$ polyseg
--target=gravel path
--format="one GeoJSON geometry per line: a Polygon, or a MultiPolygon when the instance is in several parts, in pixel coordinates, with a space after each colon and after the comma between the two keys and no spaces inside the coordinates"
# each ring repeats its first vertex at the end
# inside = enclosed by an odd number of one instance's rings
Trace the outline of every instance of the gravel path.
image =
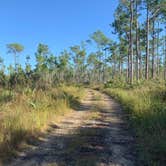
{"type": "Polygon", "coordinates": [[[134,148],[135,145],[133,137],[130,132],[127,124],[125,119],[125,115],[122,111],[120,105],[118,104],[112,99],[106,95],[96,91],[92,90],[87,90],[87,96],[82,102],[78,110],[74,111],[70,116],[64,118],[60,123],[51,125],[51,129],[47,137],[33,149],[31,149],[23,155],[19,157],[8,166],[132,166],[136,165],[136,156],[134,148]]]}

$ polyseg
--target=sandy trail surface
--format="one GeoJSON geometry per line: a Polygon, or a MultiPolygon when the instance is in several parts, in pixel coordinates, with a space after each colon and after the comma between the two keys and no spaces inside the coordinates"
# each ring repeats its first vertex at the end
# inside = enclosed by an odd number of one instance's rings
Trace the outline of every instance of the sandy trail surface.
{"type": "Polygon", "coordinates": [[[134,137],[132,135],[129,129],[125,116],[125,114],[121,109],[120,105],[108,96],[97,91],[87,89],[85,99],[81,102],[80,107],[68,116],[63,118],[61,122],[57,124],[51,124],[51,128],[46,138],[33,148],[24,153],[14,160],[12,162],[9,166],[132,166],[136,165],[136,158],[134,137]]]}

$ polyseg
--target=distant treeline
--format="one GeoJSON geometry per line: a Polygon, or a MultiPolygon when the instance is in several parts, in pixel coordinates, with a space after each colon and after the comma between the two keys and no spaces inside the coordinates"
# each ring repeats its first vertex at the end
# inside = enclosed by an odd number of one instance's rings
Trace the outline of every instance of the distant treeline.
{"type": "Polygon", "coordinates": [[[4,87],[5,86],[11,88],[18,86],[16,85],[44,88],[61,83],[74,83],[78,84],[87,83],[104,83],[110,81],[123,81],[132,84],[141,80],[158,79],[166,79],[166,4],[165,0],[124,0],[119,2],[116,10],[114,16],[115,17],[114,22],[110,24],[113,31],[112,33],[117,35],[117,40],[113,40],[105,35],[104,33],[99,30],[90,35],[90,38],[78,45],[71,46],[70,48],[63,51],[57,56],[50,52],[48,45],[44,44],[39,44],[35,53],[36,61],[36,66],[32,68],[31,65],[31,56],[26,56],[26,66],[24,70],[18,62],[18,57],[24,49],[22,45],[18,43],[7,44],[8,53],[13,54],[15,61],[15,66],[11,66],[5,67],[2,58],[0,60],[0,85],[4,87]],[[88,50],[94,50],[93,52],[86,51],[88,50]],[[6,67],[8,71],[5,75],[6,67]],[[88,48],[92,46],[92,49],[88,48]]]}

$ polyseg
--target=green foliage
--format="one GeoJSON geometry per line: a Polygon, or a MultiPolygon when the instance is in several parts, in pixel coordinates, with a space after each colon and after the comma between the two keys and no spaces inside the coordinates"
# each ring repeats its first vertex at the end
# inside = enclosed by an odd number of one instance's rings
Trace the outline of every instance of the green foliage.
{"type": "Polygon", "coordinates": [[[0,71],[0,87],[5,87],[7,83],[7,78],[4,72],[2,71],[0,71]]]}
{"type": "Polygon", "coordinates": [[[91,35],[91,37],[98,45],[102,47],[110,43],[110,39],[106,37],[104,33],[101,31],[99,30],[95,32],[91,35]]]}
{"type": "Polygon", "coordinates": [[[37,52],[34,54],[36,55],[36,59],[37,63],[36,68],[38,72],[43,72],[47,70],[47,60],[49,52],[49,49],[47,45],[39,43],[41,44],[38,45],[37,52]]]}
{"type": "Polygon", "coordinates": [[[0,105],[3,104],[4,104],[13,100],[14,98],[14,92],[8,90],[0,89],[0,105]]]}
{"type": "Polygon", "coordinates": [[[21,52],[25,49],[24,48],[21,44],[17,43],[10,43],[12,44],[7,44],[8,53],[16,54],[21,52]]]}
{"type": "Polygon", "coordinates": [[[118,88],[118,87],[122,88],[126,88],[130,86],[130,85],[127,84],[125,79],[121,78],[114,78],[116,79],[112,79],[106,83],[105,83],[104,87],[107,88],[118,88]]]}

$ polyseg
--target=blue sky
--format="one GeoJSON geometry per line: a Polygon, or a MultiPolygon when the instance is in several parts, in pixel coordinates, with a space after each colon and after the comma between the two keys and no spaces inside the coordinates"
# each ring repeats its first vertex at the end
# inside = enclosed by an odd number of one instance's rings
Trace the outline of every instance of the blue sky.
{"type": "Polygon", "coordinates": [[[21,43],[26,48],[20,57],[20,63],[24,65],[26,55],[30,55],[32,65],[36,64],[35,63],[35,58],[34,53],[36,50],[38,43],[43,43],[47,44],[52,52],[56,55],[64,49],[76,44],[78,44],[83,40],[87,40],[90,34],[99,29],[103,31],[107,35],[111,37],[111,31],[109,25],[113,20],[113,14],[119,0],[0,0],[0,55],[4,60],[5,65],[13,64],[13,56],[6,53],[6,44],[14,42],[21,43]]]}

